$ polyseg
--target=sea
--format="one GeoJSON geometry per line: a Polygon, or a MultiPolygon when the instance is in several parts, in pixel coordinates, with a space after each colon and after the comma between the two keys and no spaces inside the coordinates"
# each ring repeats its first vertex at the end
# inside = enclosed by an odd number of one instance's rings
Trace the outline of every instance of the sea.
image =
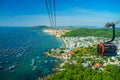
{"type": "Polygon", "coordinates": [[[0,27],[0,80],[37,80],[37,77],[42,77],[53,73],[53,67],[54,69],[59,61],[58,59],[52,58],[45,55],[44,52],[50,49],[57,48],[61,47],[63,43],[62,44],[62,40],[51,35],[42,31],[43,30],[29,30],[28,27],[24,27],[25,26],[21,27],[0,27]]]}

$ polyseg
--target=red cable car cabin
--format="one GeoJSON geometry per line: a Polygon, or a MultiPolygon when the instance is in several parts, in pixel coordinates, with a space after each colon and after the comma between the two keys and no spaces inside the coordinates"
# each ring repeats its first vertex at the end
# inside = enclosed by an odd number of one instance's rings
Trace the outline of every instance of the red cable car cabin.
{"type": "MultiPolygon", "coordinates": [[[[111,43],[114,39],[115,37],[115,23],[108,23],[104,26],[107,27],[108,27],[112,26],[113,32],[113,36],[111,40],[107,42],[98,44],[97,47],[97,53],[101,55],[102,56],[116,56],[117,54],[117,46],[115,44],[111,43]]],[[[118,23],[118,22],[117,21],[117,23],[118,23]]]]}
{"type": "Polygon", "coordinates": [[[100,54],[102,56],[116,56],[117,54],[117,46],[111,43],[106,43],[104,44],[98,44],[97,46],[97,50],[98,54],[100,54]]]}

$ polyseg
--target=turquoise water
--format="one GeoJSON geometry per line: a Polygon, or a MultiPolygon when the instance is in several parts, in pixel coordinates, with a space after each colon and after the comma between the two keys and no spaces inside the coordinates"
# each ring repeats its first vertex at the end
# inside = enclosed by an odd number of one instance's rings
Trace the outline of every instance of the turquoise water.
{"type": "Polygon", "coordinates": [[[28,30],[24,27],[0,27],[0,80],[35,80],[38,76],[42,76],[40,77],[47,75],[51,73],[53,73],[52,68],[54,68],[58,60],[57,60],[53,58],[49,58],[42,53],[49,49],[56,48],[60,47],[62,45],[62,41],[59,39],[55,38],[55,37],[43,32],[42,30],[28,30]]]}

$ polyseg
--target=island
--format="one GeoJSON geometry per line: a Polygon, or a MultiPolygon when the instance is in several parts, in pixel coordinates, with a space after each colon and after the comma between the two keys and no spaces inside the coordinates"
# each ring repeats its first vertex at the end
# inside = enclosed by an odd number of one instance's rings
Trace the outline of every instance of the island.
{"type": "Polygon", "coordinates": [[[39,30],[48,29],[52,29],[52,27],[49,27],[45,25],[37,25],[39,26],[35,26],[27,28],[29,30],[39,30]]]}
{"type": "MultiPolygon", "coordinates": [[[[97,54],[96,50],[96,46],[98,43],[102,43],[107,41],[109,40],[111,35],[112,35],[110,31],[112,30],[108,29],[94,29],[80,28],[78,29],[74,29],[67,32],[60,37],[63,41],[64,45],[59,48],[49,50],[45,52],[45,56],[46,55],[50,57],[53,57],[61,60],[53,70],[56,73],[54,73],[42,78],[42,79],[51,80],[88,80],[119,80],[120,78],[120,57],[120,31],[118,30],[116,30],[116,38],[113,43],[115,43],[118,47],[118,55],[114,57],[102,57],[97,54]]],[[[41,79],[40,77],[37,79],[41,79]]]]}

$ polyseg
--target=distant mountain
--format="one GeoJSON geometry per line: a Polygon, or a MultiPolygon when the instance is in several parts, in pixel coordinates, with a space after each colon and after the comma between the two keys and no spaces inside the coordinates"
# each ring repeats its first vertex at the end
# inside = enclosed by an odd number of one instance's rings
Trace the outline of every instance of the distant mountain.
{"type": "Polygon", "coordinates": [[[52,27],[50,27],[43,25],[39,25],[41,26],[36,26],[28,28],[28,29],[32,30],[36,30],[47,29],[52,29],[52,27]]]}
{"type": "Polygon", "coordinates": [[[101,28],[98,26],[58,26],[55,28],[60,29],[72,29],[81,28],[85,28],[94,29],[101,28]]]}

